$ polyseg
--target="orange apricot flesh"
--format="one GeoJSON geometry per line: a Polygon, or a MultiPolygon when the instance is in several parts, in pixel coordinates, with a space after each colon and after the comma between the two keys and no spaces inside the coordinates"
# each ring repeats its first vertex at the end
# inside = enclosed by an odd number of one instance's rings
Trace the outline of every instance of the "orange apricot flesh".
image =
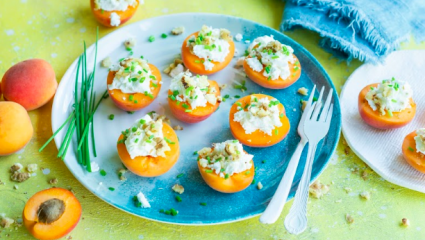
{"type": "MultiPolygon", "coordinates": [[[[184,108],[182,103],[177,104],[177,101],[171,100],[173,99],[168,98],[168,102],[171,110],[174,116],[178,119],[184,122],[189,123],[196,123],[204,120],[208,118],[211,114],[215,112],[219,106],[220,102],[219,101],[214,105],[209,103],[204,107],[198,107],[192,110],[189,103],[184,103],[190,107],[188,109],[184,108]],[[186,110],[191,110],[191,112],[186,112],[186,110]]],[[[216,82],[212,80],[208,80],[210,84],[209,88],[213,88],[216,90],[214,94],[218,97],[220,95],[220,91],[219,86],[216,82]]],[[[172,95],[171,90],[169,90],[168,95],[172,95]]]]}
{"type": "Polygon", "coordinates": [[[33,135],[33,127],[31,121],[27,112],[22,106],[14,102],[6,101],[1,101],[0,106],[0,156],[10,155],[24,148],[31,139],[33,135]]]}
{"type": "Polygon", "coordinates": [[[110,17],[112,13],[116,13],[120,18],[120,25],[121,25],[128,21],[135,13],[139,5],[139,0],[135,0],[137,2],[135,6],[130,6],[124,11],[105,11],[101,9],[96,9],[95,1],[94,0],[90,0],[91,10],[96,20],[103,25],[107,27],[116,27],[111,25],[111,19],[110,17]]]}
{"type": "Polygon", "coordinates": [[[290,71],[290,73],[289,77],[285,79],[279,78],[275,80],[270,80],[266,77],[263,75],[265,70],[263,67],[263,70],[259,72],[255,71],[250,67],[245,59],[243,66],[246,73],[248,77],[249,78],[261,86],[272,89],[283,89],[289,87],[299,79],[301,75],[301,64],[300,66],[299,61],[295,55],[293,55],[294,59],[295,59],[294,63],[288,63],[290,71]],[[294,64],[298,63],[297,65],[294,64]]]}
{"type": "Polygon", "coordinates": [[[43,190],[37,193],[30,198],[25,205],[23,212],[23,221],[24,225],[35,238],[43,240],[50,240],[62,238],[74,229],[80,220],[82,209],[78,200],[71,191],[60,188],[52,188],[43,190]]]}
{"type": "MultiPolygon", "coordinates": [[[[167,124],[163,122],[163,127],[162,129],[164,137],[170,140],[173,144],[168,143],[170,150],[165,152],[165,157],[157,156],[159,157],[143,156],[139,156],[133,159],[130,156],[124,143],[118,143],[117,146],[118,154],[123,164],[132,172],[137,175],[144,177],[154,177],[159,176],[167,172],[174,166],[178,159],[180,154],[180,151],[178,138],[174,130],[167,124]]],[[[118,141],[122,140],[124,136],[121,134],[118,141]]]]}
{"type": "Polygon", "coordinates": [[[415,115],[416,111],[416,105],[412,98],[410,99],[411,107],[400,112],[393,112],[392,116],[386,115],[381,115],[379,111],[375,111],[371,108],[369,104],[365,98],[366,94],[370,91],[371,87],[377,87],[378,83],[374,84],[371,84],[363,88],[359,94],[358,101],[358,107],[359,113],[363,120],[369,125],[376,128],[381,129],[393,129],[402,127],[406,125],[412,121],[415,115]]]}
{"type": "Polygon", "coordinates": [[[413,131],[405,137],[405,138],[402,145],[402,152],[405,160],[413,167],[419,171],[423,173],[425,173],[425,155],[420,152],[417,152],[416,146],[416,142],[414,138],[417,134],[416,135],[416,131],[413,131]]]}
{"type": "MultiPolygon", "coordinates": [[[[155,87],[151,81],[150,86],[152,96],[150,96],[143,93],[133,93],[135,94],[123,93],[120,89],[115,89],[111,90],[108,88],[109,95],[116,106],[126,111],[135,111],[140,110],[146,107],[155,100],[158,95],[160,91],[161,85],[161,75],[159,70],[153,65],[149,63],[149,67],[152,73],[156,78],[158,82],[155,87]],[[130,95],[133,95],[132,100],[130,100],[130,95]]],[[[110,71],[107,77],[107,86],[112,83],[116,73],[115,71],[110,71]]]]}
{"type": "MultiPolygon", "coordinates": [[[[280,103],[277,105],[279,110],[282,126],[276,127],[272,132],[271,136],[259,130],[257,130],[249,134],[246,133],[245,130],[239,122],[234,121],[234,113],[238,112],[237,107],[238,107],[237,103],[234,103],[230,110],[229,119],[229,123],[231,131],[234,137],[239,140],[242,144],[253,147],[266,147],[271,146],[278,143],[284,139],[288,133],[290,128],[289,120],[286,115],[284,106],[280,103]]],[[[243,97],[236,102],[242,103],[241,106],[245,106],[250,103],[251,96],[255,96],[259,99],[267,97],[271,100],[275,98],[270,96],[262,94],[254,94],[243,97]]]]}
{"type": "Polygon", "coordinates": [[[224,61],[220,62],[212,61],[214,65],[212,69],[210,70],[205,70],[205,68],[203,64],[204,59],[202,59],[191,53],[190,49],[187,45],[187,41],[193,36],[197,37],[199,32],[195,32],[187,37],[184,41],[182,45],[182,59],[184,63],[185,66],[191,71],[196,74],[205,75],[209,75],[217,72],[223,69],[229,64],[233,57],[234,56],[235,48],[234,42],[231,40],[228,41],[229,45],[229,52],[224,61]]]}

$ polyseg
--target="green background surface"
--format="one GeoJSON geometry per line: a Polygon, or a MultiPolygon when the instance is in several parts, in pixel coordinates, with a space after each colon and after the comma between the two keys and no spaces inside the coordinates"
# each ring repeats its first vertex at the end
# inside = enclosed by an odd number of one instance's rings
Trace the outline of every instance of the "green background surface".
{"type": "MultiPolygon", "coordinates": [[[[4,184],[0,186],[0,212],[15,219],[20,218],[25,201],[36,192],[52,186],[47,182],[54,177],[60,181],[57,186],[74,190],[82,205],[83,211],[82,219],[76,228],[68,235],[75,239],[322,239],[425,239],[425,195],[387,182],[368,167],[345,145],[342,138],[329,165],[319,179],[323,183],[331,185],[329,193],[320,199],[310,199],[308,203],[308,215],[309,221],[307,230],[299,236],[290,235],[283,226],[283,221],[292,203],[286,205],[280,219],[273,225],[261,225],[257,217],[237,223],[202,227],[169,225],[139,218],[123,212],[107,204],[86,190],[72,175],[62,161],[56,158],[57,151],[53,143],[41,154],[37,150],[51,136],[51,102],[40,109],[30,112],[31,121],[35,129],[34,136],[23,152],[5,157],[0,157],[0,179],[4,184]],[[37,175],[22,183],[14,183],[9,180],[9,167],[18,161],[25,166],[30,163],[37,163],[39,167],[48,168],[52,171],[45,176],[39,169],[37,175]],[[371,199],[367,201],[358,197],[361,191],[371,191],[371,199]],[[407,228],[399,226],[403,217],[410,219],[411,226],[407,228]],[[354,223],[348,225],[344,216],[348,213],[354,217],[354,223]],[[352,188],[352,192],[346,194],[345,187],[352,188]],[[14,189],[14,184],[20,188],[14,189]]],[[[94,41],[97,23],[91,13],[88,0],[59,1],[55,0],[0,0],[0,77],[13,64],[29,58],[43,58],[51,63],[59,81],[73,60],[80,54],[82,40],[86,40],[90,46],[94,41]]],[[[260,1],[256,0],[234,1],[225,0],[205,1],[181,0],[146,0],[145,4],[141,5],[135,15],[127,24],[144,19],[167,14],[186,12],[206,12],[226,14],[244,18],[278,29],[284,6],[281,1],[273,0],[260,1]]],[[[286,34],[301,44],[315,56],[328,72],[339,91],[347,78],[361,63],[355,60],[349,65],[340,62],[318,47],[319,35],[305,30],[297,30],[286,34]]],[[[33,239],[24,227],[14,227],[7,229],[0,228],[0,239],[33,239]]],[[[425,49],[425,44],[416,44],[412,42],[403,45],[402,49],[425,49]]],[[[100,37],[115,30],[100,27],[100,37]]]]}

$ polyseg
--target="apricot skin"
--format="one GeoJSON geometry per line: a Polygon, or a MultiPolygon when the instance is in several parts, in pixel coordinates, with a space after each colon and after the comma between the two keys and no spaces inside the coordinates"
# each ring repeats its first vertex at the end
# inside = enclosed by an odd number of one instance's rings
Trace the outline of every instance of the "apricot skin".
{"type": "Polygon", "coordinates": [[[4,101],[0,103],[0,156],[4,156],[12,154],[22,149],[30,140],[33,134],[33,128],[28,114],[26,110],[20,105],[14,102],[4,101]]]}
{"type": "Polygon", "coordinates": [[[58,85],[56,79],[54,70],[47,61],[40,59],[29,59],[16,64],[6,71],[2,79],[1,86],[5,101],[6,100],[15,102],[20,104],[28,111],[36,109],[42,106],[52,99],[56,91],[58,85]]]}

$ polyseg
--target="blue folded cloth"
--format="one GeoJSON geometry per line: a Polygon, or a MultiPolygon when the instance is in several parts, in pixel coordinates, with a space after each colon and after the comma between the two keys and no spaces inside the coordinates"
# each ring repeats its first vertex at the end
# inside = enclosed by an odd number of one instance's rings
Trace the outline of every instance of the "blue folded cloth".
{"type": "Polygon", "coordinates": [[[409,40],[412,34],[417,41],[425,41],[425,0],[286,0],[286,4],[281,25],[281,31],[289,30],[295,27],[301,27],[318,32],[322,38],[319,44],[326,50],[339,58],[350,60],[357,57],[360,61],[375,62],[381,62],[385,56],[391,52],[398,49],[401,43],[409,40]]]}

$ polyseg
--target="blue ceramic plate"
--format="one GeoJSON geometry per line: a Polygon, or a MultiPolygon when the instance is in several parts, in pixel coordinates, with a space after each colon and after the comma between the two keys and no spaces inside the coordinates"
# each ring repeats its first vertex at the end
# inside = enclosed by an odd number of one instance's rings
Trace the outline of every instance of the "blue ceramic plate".
{"type": "MultiPolygon", "coordinates": [[[[122,210],[144,218],[168,223],[197,225],[227,223],[246,219],[262,213],[273,195],[299,140],[296,128],[301,115],[300,100],[308,98],[296,93],[298,88],[303,87],[311,89],[314,84],[334,89],[333,84],[323,68],[309,52],[297,43],[276,30],[244,19],[223,15],[186,13],[159,17],[145,20],[120,28],[99,40],[98,65],[94,87],[99,96],[106,88],[106,78],[108,70],[99,66],[101,60],[109,56],[114,62],[129,55],[122,43],[130,37],[135,37],[138,41],[133,49],[134,55],[138,57],[142,55],[161,70],[168,66],[180,52],[181,45],[186,36],[199,30],[203,24],[219,28],[228,28],[233,34],[242,33],[244,40],[236,43],[238,54],[227,68],[209,77],[220,83],[227,83],[228,87],[222,91],[222,95],[230,94],[231,98],[221,104],[219,110],[206,120],[200,123],[191,125],[182,123],[173,118],[167,103],[167,94],[170,78],[163,73],[163,84],[159,97],[147,108],[133,114],[129,114],[115,107],[110,99],[104,100],[96,113],[94,120],[98,158],[91,158],[108,174],[102,177],[99,172],[88,173],[78,164],[73,151],[69,151],[64,163],[82,184],[101,199],[122,210]],[[229,127],[228,118],[230,106],[235,102],[235,95],[244,96],[254,92],[272,95],[284,105],[291,124],[291,129],[287,137],[277,145],[266,148],[244,148],[248,152],[254,155],[254,163],[257,168],[255,180],[262,183],[265,188],[258,190],[254,184],[241,192],[233,194],[225,194],[213,190],[201,178],[193,152],[217,142],[233,139],[229,127]],[[184,127],[184,131],[177,131],[181,145],[181,156],[175,166],[168,172],[160,177],[150,178],[138,177],[130,172],[126,173],[127,181],[120,182],[116,173],[122,166],[116,150],[116,143],[121,131],[152,110],[165,114],[171,119],[173,125],[179,124],[184,127]],[[237,57],[242,56],[249,44],[244,42],[264,35],[273,35],[279,41],[292,47],[302,66],[302,77],[292,86],[283,90],[272,90],[263,88],[246,78],[244,74],[234,68],[237,57]],[[144,193],[152,207],[148,209],[137,208],[132,199],[140,190],[144,193]],[[186,30],[182,35],[177,36],[169,35],[166,39],[161,38],[161,33],[169,33],[175,26],[185,26],[186,30]],[[178,203],[175,199],[176,194],[170,188],[177,183],[183,185],[185,190],[181,197],[183,201],[178,203]],[[232,87],[233,83],[245,80],[248,91],[242,92],[232,87]],[[165,215],[158,210],[174,208],[180,212],[177,216],[165,215]],[[156,39],[153,43],[147,40],[152,34],[156,39]],[[110,114],[116,115],[113,121],[107,119],[110,114]],[[184,177],[176,178],[180,173],[184,173],[184,177]],[[208,206],[201,206],[200,202],[205,202],[208,206]],[[109,187],[116,189],[110,192],[109,187]]],[[[62,79],[54,100],[52,112],[52,121],[53,131],[57,130],[69,114],[72,102],[76,67],[76,60],[70,67],[62,79]]],[[[313,166],[312,180],[316,179],[326,166],[337,144],[340,133],[340,104],[335,101],[334,115],[329,133],[318,148],[316,161],[313,166]]],[[[290,196],[292,198],[302,173],[303,165],[296,173],[290,196]]],[[[54,138],[58,147],[66,132],[63,131],[54,138]]],[[[89,56],[93,56],[94,45],[88,49],[89,56]]],[[[306,149],[300,163],[305,161],[306,149]]],[[[71,149],[75,149],[75,141],[71,149]]],[[[336,93],[333,99],[338,99],[336,93]]]]}

